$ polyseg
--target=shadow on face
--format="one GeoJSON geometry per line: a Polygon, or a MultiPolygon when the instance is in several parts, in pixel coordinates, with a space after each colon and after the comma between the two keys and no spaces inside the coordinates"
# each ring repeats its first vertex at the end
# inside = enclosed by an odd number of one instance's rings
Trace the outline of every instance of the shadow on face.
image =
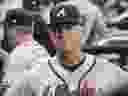
{"type": "Polygon", "coordinates": [[[62,56],[61,58],[63,57],[63,59],[62,59],[64,64],[80,64],[80,51],[82,44],[81,40],[82,36],[81,38],[81,33],[79,32],[83,32],[83,26],[82,28],[77,26],[75,27],[74,27],[71,29],[67,30],[63,30],[63,32],[49,32],[50,38],[53,44],[53,45],[56,49],[57,53],[62,54],[58,56],[62,56]],[[61,50],[61,51],[58,50],[62,49],[61,50]],[[63,53],[63,56],[62,55],[63,53]]]}
{"type": "Polygon", "coordinates": [[[56,32],[50,32],[50,37],[54,46],[56,49],[57,53],[61,54],[62,55],[63,53],[63,63],[66,64],[79,64],[80,60],[80,32],[67,32],[59,33],[61,32],[54,33],[56,32]],[[61,52],[59,51],[61,48],[61,52]]]}

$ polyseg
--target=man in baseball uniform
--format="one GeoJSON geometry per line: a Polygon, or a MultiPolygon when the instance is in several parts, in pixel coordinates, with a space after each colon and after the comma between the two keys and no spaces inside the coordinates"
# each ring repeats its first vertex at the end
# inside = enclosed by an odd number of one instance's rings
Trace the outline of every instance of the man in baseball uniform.
{"type": "MultiPolygon", "coordinates": [[[[121,86],[127,82],[128,73],[124,71],[118,66],[117,65],[112,63],[105,59],[98,56],[95,56],[83,51],[85,46],[87,46],[86,40],[87,41],[90,34],[90,32],[92,28],[92,23],[93,21],[89,23],[88,27],[85,27],[86,23],[88,23],[90,19],[92,20],[91,16],[88,12],[92,13],[94,17],[95,11],[89,8],[92,8],[89,2],[87,2],[87,5],[89,5],[88,9],[84,10],[84,6],[79,6],[79,5],[81,1],[78,1],[75,5],[79,4],[78,5],[77,9],[72,3],[69,7],[69,5],[58,5],[54,10],[53,8],[52,15],[53,21],[55,20],[57,21],[55,25],[57,25],[56,29],[53,27],[51,28],[55,30],[52,32],[48,32],[49,42],[51,41],[53,45],[52,47],[50,46],[51,51],[52,50],[56,50],[57,51],[53,55],[49,56],[48,54],[46,58],[38,57],[40,58],[35,58],[33,62],[31,63],[35,63],[37,64],[31,71],[27,72],[23,76],[21,80],[17,83],[12,84],[12,88],[9,89],[5,95],[6,96],[25,96],[30,93],[32,93],[29,95],[32,96],[31,94],[33,93],[37,94],[33,96],[86,96],[87,92],[82,92],[81,94],[80,87],[81,89],[81,84],[86,85],[84,81],[91,82],[89,81],[94,81],[95,89],[93,85],[91,88],[95,90],[93,94],[96,95],[100,96],[104,96],[104,93],[109,93],[110,91],[115,89],[121,86]],[[88,18],[83,16],[82,17],[79,11],[85,13],[82,15],[89,15],[88,18]],[[82,10],[76,11],[80,8],[78,7],[83,7],[82,10]],[[81,18],[83,22],[83,20],[86,19],[84,23],[81,23],[81,18]],[[32,91],[27,91],[24,89],[28,88],[28,89],[32,91]]],[[[52,27],[54,25],[55,21],[51,23],[52,27]]],[[[92,85],[86,84],[90,87],[92,85]]],[[[85,86],[85,90],[87,88],[89,87],[85,86]]],[[[40,39],[42,39],[41,36],[40,39]]],[[[41,49],[40,52],[42,52],[41,49]]]]}

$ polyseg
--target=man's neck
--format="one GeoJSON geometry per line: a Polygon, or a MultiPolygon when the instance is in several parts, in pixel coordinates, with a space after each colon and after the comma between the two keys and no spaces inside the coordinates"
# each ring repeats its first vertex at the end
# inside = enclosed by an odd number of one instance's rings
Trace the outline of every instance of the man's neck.
{"type": "Polygon", "coordinates": [[[63,60],[63,55],[61,58],[58,54],[56,55],[58,60],[59,60],[59,64],[63,66],[64,68],[70,70],[68,71],[73,71],[83,64],[86,58],[85,53],[82,53],[81,51],[80,55],[80,59],[79,63],[75,64],[70,64],[72,63],[68,64],[70,63],[66,64],[64,63],[63,60]]]}
{"type": "MultiPolygon", "coordinates": [[[[57,52],[56,56],[59,61],[59,63],[63,63],[64,60],[62,59],[64,59],[62,55],[59,55],[57,52]]],[[[79,62],[80,62],[85,58],[85,54],[87,53],[81,52],[80,54],[80,58],[79,62]]],[[[71,63],[68,64],[73,65],[71,63]]],[[[73,64],[74,66],[74,63],[73,64]]],[[[79,64],[79,63],[78,62],[78,64],[79,64]]]]}

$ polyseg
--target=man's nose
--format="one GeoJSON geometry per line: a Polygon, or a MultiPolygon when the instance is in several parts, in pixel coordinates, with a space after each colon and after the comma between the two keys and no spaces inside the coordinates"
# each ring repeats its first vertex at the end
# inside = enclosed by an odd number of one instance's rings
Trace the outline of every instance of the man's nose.
{"type": "Polygon", "coordinates": [[[72,45],[71,40],[65,39],[64,40],[64,50],[67,51],[71,51],[72,49],[72,45]]]}

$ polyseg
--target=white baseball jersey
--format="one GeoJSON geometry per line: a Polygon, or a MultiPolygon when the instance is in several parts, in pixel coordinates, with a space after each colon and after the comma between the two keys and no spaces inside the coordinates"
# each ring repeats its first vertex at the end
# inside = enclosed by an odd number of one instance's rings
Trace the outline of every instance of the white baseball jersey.
{"type": "MultiPolygon", "coordinates": [[[[96,91],[98,94],[98,90],[101,89],[106,92],[107,91],[111,90],[111,88],[116,88],[123,84],[124,83],[126,83],[128,78],[128,73],[121,70],[118,66],[113,64],[102,58],[95,57],[91,55],[87,54],[84,55],[86,55],[86,59],[84,63],[85,64],[83,64],[77,68],[74,72],[70,72],[62,67],[55,59],[56,62],[55,62],[51,60],[51,61],[52,62],[45,66],[49,67],[46,70],[46,68],[41,71],[45,71],[44,70],[47,72],[42,72],[42,74],[45,73],[45,76],[41,77],[41,80],[46,83],[43,83],[47,86],[49,85],[51,87],[50,92],[52,92],[48,94],[54,94],[55,89],[60,83],[60,85],[64,84],[63,80],[65,81],[69,88],[69,89],[71,92],[77,89],[79,85],[80,81],[85,80],[95,81],[96,85],[96,91]],[[63,79],[57,78],[59,77],[55,74],[57,74],[63,79]]],[[[44,90],[43,88],[47,88],[45,87],[42,88],[42,90],[44,90]]]]}
{"type": "MultiPolygon", "coordinates": [[[[73,92],[74,90],[78,90],[79,86],[80,80],[92,80],[96,82],[96,91],[98,94],[98,90],[101,89],[102,89],[103,92],[110,91],[111,91],[112,88],[116,88],[126,82],[128,78],[128,73],[123,71],[117,66],[111,63],[106,61],[105,59],[93,56],[86,53],[85,56],[86,58],[83,64],[78,67],[75,71],[71,72],[65,69],[59,64],[57,59],[55,58],[57,57],[50,58],[47,53],[45,49],[40,46],[33,47],[33,50],[37,48],[41,48],[40,51],[35,51],[35,58],[32,62],[31,65],[32,63],[34,67],[31,68],[31,70],[20,73],[20,72],[11,73],[11,72],[7,74],[8,79],[12,80],[11,88],[7,90],[5,96],[33,96],[30,94],[35,93],[36,95],[37,96],[55,96],[56,88],[60,85],[67,84],[70,92],[73,92]],[[39,57],[37,58],[36,56],[38,55],[39,57]],[[30,91],[25,91],[28,90],[30,91]],[[44,59],[43,57],[44,55],[44,59]]],[[[25,69],[24,64],[27,62],[23,62],[24,60],[31,61],[29,57],[27,56],[26,59],[20,58],[21,59],[19,63],[18,60],[16,64],[22,64],[19,66],[15,65],[17,70],[25,69]],[[22,66],[23,63],[23,68],[22,66]]],[[[24,54],[26,51],[26,55],[28,55],[31,56],[28,50],[30,49],[25,49],[24,54]]],[[[10,66],[10,69],[14,67],[10,66]]],[[[38,45],[38,43],[34,43],[36,44],[38,45]]]]}
{"type": "MultiPolygon", "coordinates": [[[[48,54],[45,48],[41,47],[40,44],[39,45],[36,41],[32,40],[34,41],[29,41],[20,45],[21,46],[17,46],[12,52],[9,57],[9,62],[6,68],[5,69],[6,75],[4,77],[5,82],[7,80],[8,80],[8,84],[9,83],[11,87],[15,87],[14,88],[10,88],[10,90],[14,90],[12,89],[16,88],[18,82],[19,85],[19,82],[23,81],[27,73],[34,71],[37,68],[38,68],[39,65],[40,67],[40,63],[37,61],[36,60],[38,57],[38,61],[40,57],[44,58],[41,60],[45,61],[45,58],[48,54]],[[26,47],[26,46],[23,45],[27,45],[25,44],[30,45],[26,47]],[[34,70],[32,69],[34,68],[34,70]]],[[[13,96],[15,96],[14,94],[13,96]]],[[[10,94],[10,91],[9,92],[10,94]]],[[[8,95],[8,92],[7,93],[8,95]]]]}

